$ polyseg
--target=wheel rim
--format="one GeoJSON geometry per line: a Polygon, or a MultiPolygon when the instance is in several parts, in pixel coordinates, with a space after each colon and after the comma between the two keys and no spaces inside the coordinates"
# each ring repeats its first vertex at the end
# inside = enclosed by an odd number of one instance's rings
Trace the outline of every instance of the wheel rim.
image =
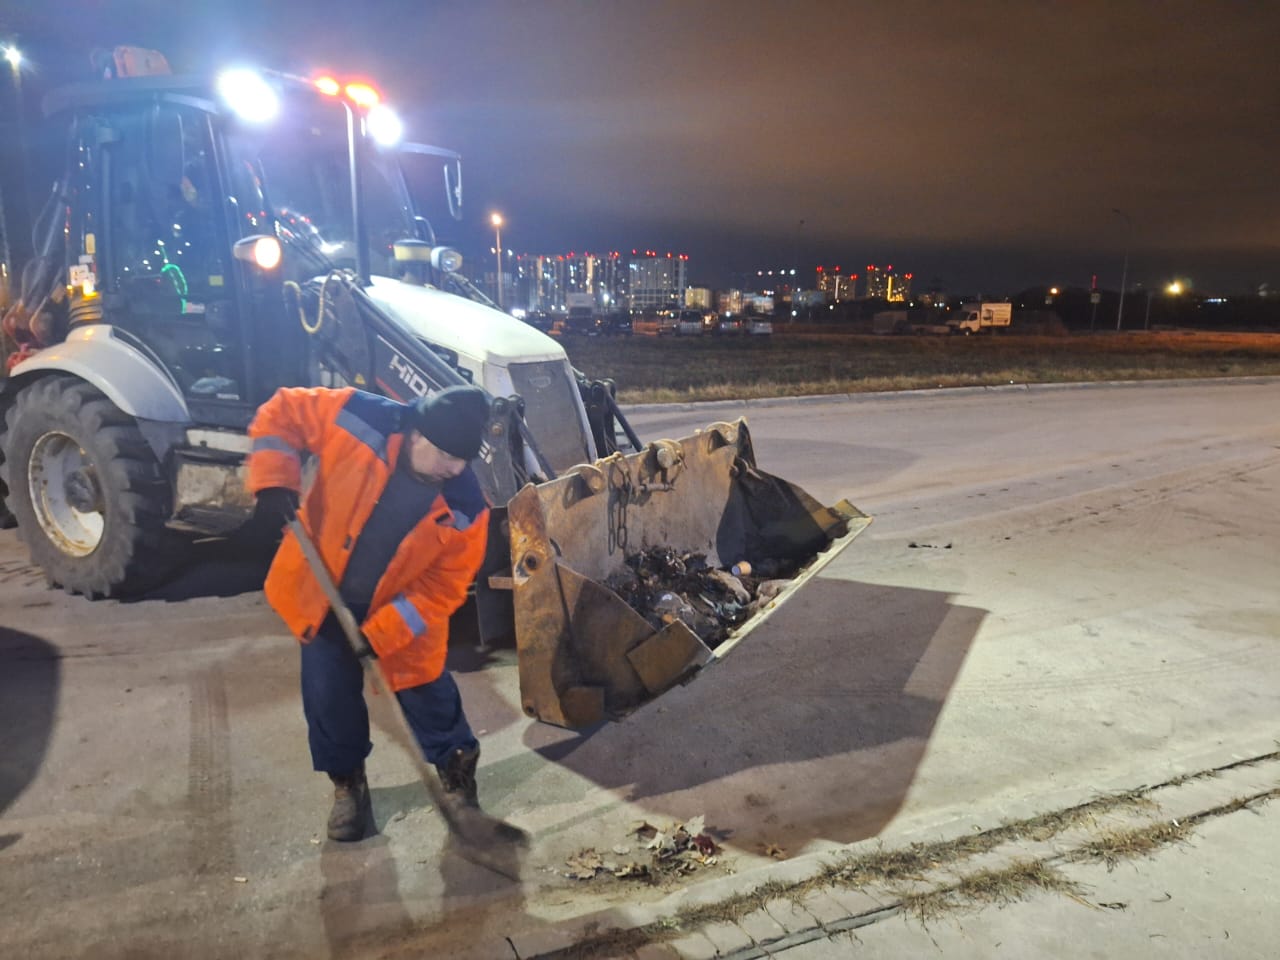
{"type": "Polygon", "coordinates": [[[92,459],[74,438],[62,432],[52,431],[41,436],[34,445],[29,460],[29,487],[34,514],[46,537],[65,553],[81,557],[92,553],[101,542],[105,525],[96,468],[92,459]]]}

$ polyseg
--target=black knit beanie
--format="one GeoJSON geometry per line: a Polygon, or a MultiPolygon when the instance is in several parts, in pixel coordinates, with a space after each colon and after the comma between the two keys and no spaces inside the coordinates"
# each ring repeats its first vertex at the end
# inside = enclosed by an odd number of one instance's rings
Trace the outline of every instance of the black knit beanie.
{"type": "Polygon", "coordinates": [[[483,430],[489,415],[489,401],[483,390],[475,386],[457,385],[415,401],[408,415],[406,425],[415,429],[445,453],[469,461],[476,457],[480,449],[483,430]]]}

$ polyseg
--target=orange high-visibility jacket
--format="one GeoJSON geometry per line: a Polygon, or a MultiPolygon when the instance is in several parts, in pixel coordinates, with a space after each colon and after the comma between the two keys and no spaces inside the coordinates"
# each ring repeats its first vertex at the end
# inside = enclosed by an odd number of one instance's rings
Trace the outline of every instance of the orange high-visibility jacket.
{"type": "MultiPolygon", "coordinates": [[[[248,489],[254,493],[273,486],[301,490],[303,452],[309,450],[317,459],[317,471],[299,513],[335,583],[341,582],[354,545],[387,484],[405,439],[401,424],[407,405],[353,389],[282,388],[259,410],[248,431],[254,442],[248,469],[248,489]]],[[[447,650],[448,618],[462,603],[484,557],[489,509],[471,467],[445,483],[427,515],[403,540],[377,584],[363,629],[393,691],[432,682],[442,674],[447,650]]],[[[288,531],[269,570],[264,589],[268,601],[302,643],[314,637],[331,606],[310,570],[296,538],[288,531]]]]}

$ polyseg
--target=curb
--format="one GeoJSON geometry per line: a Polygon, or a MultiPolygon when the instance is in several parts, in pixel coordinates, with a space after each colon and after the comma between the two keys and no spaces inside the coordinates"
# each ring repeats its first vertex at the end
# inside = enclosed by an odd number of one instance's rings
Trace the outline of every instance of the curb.
{"type": "Polygon", "coordinates": [[[1280,376],[1256,376],[1236,378],[1204,378],[1127,381],[1092,381],[1049,383],[1014,383],[991,386],[947,387],[894,391],[824,394],[792,397],[752,398],[735,400],[686,401],[621,405],[624,415],[638,414],[756,407],[765,408],[833,402],[857,403],[928,397],[945,397],[970,396],[994,393],[1037,393],[1073,390],[1128,388],[1161,388],[1236,385],[1264,386],[1280,383],[1280,376]]]}

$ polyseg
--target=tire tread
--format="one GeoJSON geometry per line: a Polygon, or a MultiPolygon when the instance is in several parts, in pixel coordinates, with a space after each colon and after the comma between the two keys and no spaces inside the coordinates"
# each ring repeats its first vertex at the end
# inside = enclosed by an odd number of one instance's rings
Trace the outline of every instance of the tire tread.
{"type": "Polygon", "coordinates": [[[48,376],[23,389],[6,412],[4,430],[0,437],[0,479],[11,488],[12,465],[6,457],[11,443],[25,442],[21,430],[28,417],[37,425],[70,431],[92,450],[100,482],[116,491],[100,544],[87,558],[62,555],[41,533],[27,498],[18,494],[15,513],[28,529],[21,531],[35,562],[43,567],[52,585],[93,598],[125,596],[141,592],[162,581],[171,568],[167,523],[170,491],[162,470],[134,421],[92,385],[68,376],[48,376]]]}

